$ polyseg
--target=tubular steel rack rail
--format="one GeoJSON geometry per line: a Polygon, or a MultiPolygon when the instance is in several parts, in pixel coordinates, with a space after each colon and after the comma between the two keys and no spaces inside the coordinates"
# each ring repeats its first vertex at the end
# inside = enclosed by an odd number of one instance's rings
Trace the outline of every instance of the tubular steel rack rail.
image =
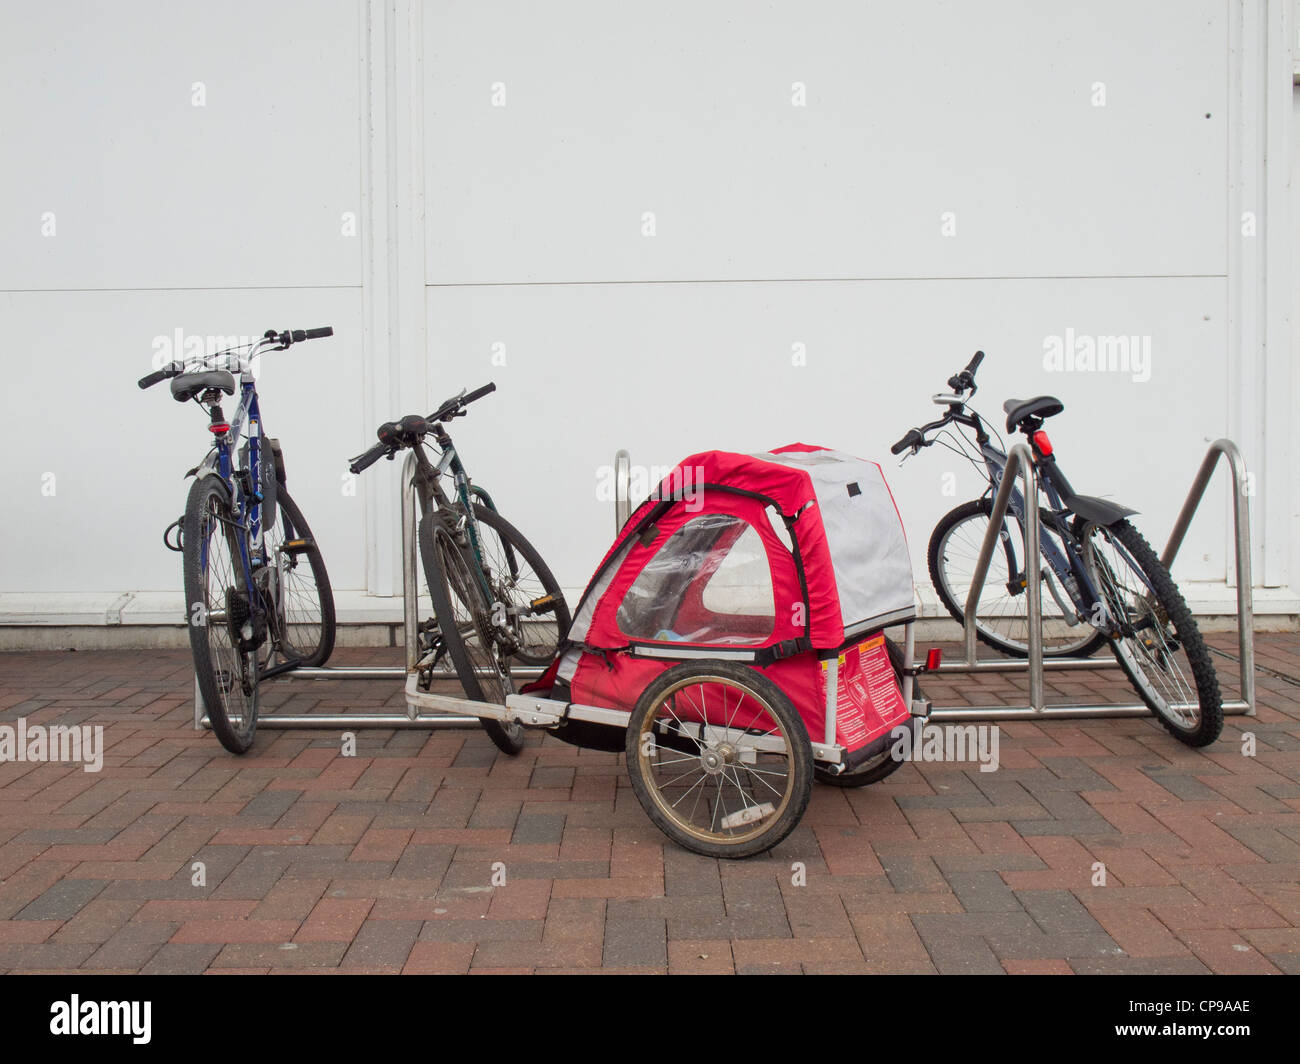
{"type": "MultiPolygon", "coordinates": [[[[1023,706],[932,707],[930,717],[936,720],[985,720],[1145,716],[1151,712],[1145,704],[1046,704],[1043,695],[1043,672],[1119,667],[1113,659],[1044,659],[1042,654],[1041,553],[1028,547],[1039,542],[1039,508],[1027,504],[1023,526],[1026,566],[1026,608],[1029,625],[1028,659],[978,659],[976,645],[976,609],[1016,479],[1022,480],[1025,500],[1037,499],[1037,478],[1028,446],[1019,442],[1010,448],[964,610],[964,660],[941,664],[936,671],[949,673],[1028,672],[1030,704],[1023,706]]],[[[511,696],[511,712],[486,713],[485,704],[418,690],[419,634],[414,457],[408,455],[402,470],[402,534],[405,666],[344,666],[294,669],[282,675],[306,679],[406,679],[407,713],[270,714],[258,720],[259,728],[439,728],[478,725],[482,716],[519,716],[526,723],[540,724],[550,717],[545,700],[511,696]],[[518,710],[534,705],[538,711],[531,721],[518,710]]],[[[1244,501],[1245,464],[1237,445],[1221,438],[1210,446],[1161,556],[1166,567],[1171,566],[1220,460],[1227,460],[1232,486],[1241,697],[1223,703],[1224,714],[1255,716],[1253,602],[1248,504],[1244,501]]],[[[629,453],[620,449],[614,463],[616,529],[621,530],[631,513],[629,453]]],[[[195,729],[210,726],[195,682],[195,729]]],[[[914,658],[914,626],[909,622],[904,633],[906,661],[914,658]]],[[[541,669],[518,669],[511,674],[522,678],[537,677],[541,669]]],[[[436,675],[455,678],[453,670],[440,670],[436,675]]],[[[834,714],[827,712],[828,729],[833,727],[834,714]]],[[[824,742],[834,744],[833,733],[824,742]]]]}
{"type": "MultiPolygon", "coordinates": [[[[1074,718],[1149,715],[1150,709],[1143,703],[1046,705],[1043,693],[1043,671],[1118,667],[1117,661],[1105,659],[1065,659],[1044,661],[1042,654],[1040,551],[1028,547],[1039,542],[1039,516],[1037,506],[1026,505],[1022,531],[1026,561],[1026,598],[1029,638],[1029,659],[977,659],[975,617],[977,604],[1017,476],[1023,481],[1025,500],[1037,499],[1037,480],[1028,446],[1019,442],[1010,449],[1007,466],[998,490],[964,610],[964,642],[965,660],[941,665],[938,672],[1029,672],[1029,704],[1025,706],[934,707],[932,717],[941,720],[990,720],[1014,718],[1074,718]]],[[[1220,458],[1228,462],[1233,487],[1241,698],[1223,703],[1224,714],[1255,716],[1253,604],[1248,506],[1244,501],[1245,465],[1238,446],[1228,439],[1219,439],[1209,448],[1160,560],[1168,567],[1173,562],[1220,458]]]]}

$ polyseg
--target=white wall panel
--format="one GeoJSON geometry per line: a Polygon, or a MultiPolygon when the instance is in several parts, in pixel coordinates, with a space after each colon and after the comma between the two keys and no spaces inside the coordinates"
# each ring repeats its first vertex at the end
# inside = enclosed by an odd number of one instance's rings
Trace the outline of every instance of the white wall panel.
{"type": "Polygon", "coordinates": [[[165,383],[141,393],[135,381],[151,370],[155,338],[182,329],[187,336],[257,335],[267,328],[335,326],[336,336],[266,355],[261,361],[259,387],[266,430],[285,445],[290,490],[319,538],[335,587],[363,588],[364,545],[360,495],[344,496],[341,485],[347,458],[363,449],[374,429],[361,421],[361,299],[357,290],[284,289],[267,291],[34,293],[0,294],[4,341],[4,416],[0,421],[5,519],[0,522],[0,592],[73,592],[170,591],[180,589],[181,557],[162,548],[161,530],[182,512],[190,482],[182,475],[204,457],[210,441],[203,409],[173,401],[165,383]],[[45,474],[54,474],[54,495],[44,494],[45,474]]]}
{"type": "MultiPolygon", "coordinates": [[[[979,345],[988,352],[979,407],[993,415],[1008,394],[1056,393],[1068,406],[1051,430],[1075,487],[1139,506],[1149,538],[1162,542],[1208,440],[1236,432],[1267,498],[1295,500],[1294,477],[1255,439],[1268,399],[1256,319],[1272,282],[1239,237],[1238,212],[1254,209],[1267,150],[1258,127],[1266,33],[1246,0],[1105,0],[1082,6],[1020,2],[859,4],[846,0],[625,4],[580,0],[236,0],[220,5],[74,1],[0,7],[0,242],[0,337],[4,518],[0,525],[0,592],[97,595],[179,589],[179,562],[158,540],[185,500],[181,475],[204,451],[202,414],[136,388],[159,334],[219,335],[331,323],[339,335],[267,360],[262,371],[269,429],[286,441],[291,483],[320,539],[337,589],[388,587],[396,516],[384,501],[368,534],[361,510],[397,468],[381,464],[343,494],[344,461],[371,441],[375,417],[427,409],[450,392],[494,378],[502,389],[454,425],[469,468],[550,559],[566,587],[582,585],[612,536],[612,505],[596,493],[616,448],[628,447],[637,466],[669,465],[697,448],[761,449],[800,438],[882,458],[906,520],[919,579],[934,519],[980,485],[938,448],[897,470],[887,445],[934,410],[927,398],[979,345]],[[1149,383],[1118,374],[1047,374],[1042,365],[1044,337],[1074,334],[1149,337],[1154,363],[1149,383]],[[807,85],[807,107],[791,107],[792,82],[807,85]],[[340,232],[345,211],[357,211],[357,236],[340,232]],[[643,211],[656,213],[656,236],[641,236],[643,211]],[[956,235],[940,235],[943,211],[955,212],[956,235]],[[41,235],[44,211],[55,212],[57,236],[41,235]],[[959,474],[955,497],[940,492],[947,471],[959,474]],[[58,478],[53,498],[39,492],[44,472],[58,478]],[[807,366],[791,366],[793,344],[805,345],[807,366]],[[428,322],[427,354],[410,319],[428,322]],[[190,104],[201,80],[207,107],[190,104]]],[[[1178,561],[1181,580],[1222,581],[1228,567],[1225,493],[1212,490],[1178,561]]]]}
{"type": "Polygon", "coordinates": [[[429,1],[424,8],[429,279],[431,283],[787,278],[1210,275],[1225,273],[1227,6],[1222,0],[1105,0],[1080,6],[1011,0],[869,4],[816,0],[606,3],[599,0],[429,1]],[[655,212],[657,236],[641,236],[641,215],[655,212]],[[807,85],[807,106],[791,106],[794,82],[807,85]],[[941,236],[941,216],[956,215],[956,236],[941,236]],[[1092,105],[1095,84],[1104,83],[1105,107],[1092,105]],[[492,106],[496,83],[505,86],[505,107],[492,106]]]}
{"type": "MultiPolygon", "coordinates": [[[[797,440],[828,445],[882,461],[904,518],[918,581],[925,583],[925,545],[939,515],[980,492],[982,484],[960,460],[936,446],[898,469],[887,448],[909,428],[938,416],[929,399],[980,345],[987,353],[975,408],[994,418],[1005,398],[1055,393],[1067,408],[1049,427],[1064,469],[1080,493],[1110,495],[1142,511],[1138,526],[1162,546],[1206,447],[1225,428],[1224,283],[1220,280],[1147,279],[1122,281],[929,281],[778,284],[673,284],[430,288],[431,405],[446,394],[494,378],[500,387],[453,427],[469,469],[496,497],[504,513],[535,540],[565,586],[582,586],[612,539],[612,506],[597,496],[602,470],[624,446],[637,466],[671,465],[699,449],[762,450],[797,440]],[[1044,371],[1044,340],[1071,329],[1078,335],[1150,335],[1151,379],[1136,384],[1132,374],[1044,371]],[[794,344],[805,345],[807,366],[791,365],[794,344]],[[504,344],[506,366],[492,366],[493,344],[504,344]],[[956,474],[955,496],[943,496],[944,473],[956,474]]],[[[1223,580],[1225,515],[1220,497],[1211,496],[1189,534],[1175,571],[1184,580],[1223,580]]]]}
{"type": "Polygon", "coordinates": [[[359,240],[342,235],[341,214],[360,210],[360,20],[357,0],[226,0],[218,4],[170,3],[161,0],[64,0],[48,4],[5,3],[0,9],[0,129],[4,130],[5,165],[0,168],[0,290],[360,284],[359,240]],[[55,215],[56,236],[42,235],[42,215],[55,215]],[[205,85],[206,106],[192,106],[195,82],[205,85]]]}

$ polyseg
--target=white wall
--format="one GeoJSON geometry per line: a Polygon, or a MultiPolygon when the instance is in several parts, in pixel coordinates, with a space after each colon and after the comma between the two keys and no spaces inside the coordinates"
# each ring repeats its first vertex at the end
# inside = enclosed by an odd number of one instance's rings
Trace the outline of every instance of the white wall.
{"type": "MultiPolygon", "coordinates": [[[[455,426],[468,466],[576,589],[612,537],[612,508],[597,492],[616,448],[628,447],[637,465],[667,465],[698,448],[761,449],[802,438],[885,459],[924,584],[924,544],[937,517],[980,485],[938,448],[896,470],[887,445],[933,412],[927,397],[980,346],[987,352],[977,406],[992,417],[1005,397],[1053,392],[1067,403],[1051,432],[1076,488],[1136,505],[1149,538],[1162,542],[1208,441],[1234,435],[1259,473],[1256,539],[1261,608],[1296,612],[1290,544],[1300,531],[1286,411],[1296,405],[1290,358],[1258,319],[1292,297],[1289,274],[1239,232],[1242,209],[1273,222],[1267,143],[1289,135],[1290,95],[1280,130],[1261,73],[1289,42],[1290,13],[1250,0],[1104,2],[1077,9],[1023,3],[663,2],[642,8],[585,1],[238,3],[203,10],[140,1],[0,12],[0,110],[15,165],[0,171],[0,318],[9,383],[1,432],[8,517],[0,525],[0,614],[37,610],[50,593],[164,591],[179,584],[179,567],[157,538],[184,500],[180,475],[203,450],[202,416],[132,382],[147,370],[154,336],[333,324],[339,335],[267,361],[261,383],[269,428],[285,440],[293,488],[324,544],[336,588],[361,593],[395,589],[395,468],[376,466],[352,498],[339,490],[346,458],[366,446],[375,423],[493,378],[501,389],[455,426]],[[1044,339],[1065,333],[1151,337],[1151,378],[1045,371],[1044,339]],[[57,213],[57,237],[41,236],[41,212],[57,213]],[[357,212],[359,236],[341,236],[341,215],[357,212]],[[193,82],[206,83],[207,107],[190,106],[193,82]],[[57,495],[40,494],[42,472],[58,474],[57,495]],[[959,474],[956,498],[941,493],[946,472],[959,474]]],[[[1226,491],[1211,492],[1175,570],[1205,604],[1220,598],[1229,567],[1226,491]]]]}
{"type": "Polygon", "coordinates": [[[266,329],[334,324],[339,336],[266,359],[261,380],[265,426],[286,443],[291,489],[330,544],[330,566],[341,587],[363,586],[361,506],[338,491],[340,454],[365,437],[359,393],[363,372],[360,240],[342,235],[341,215],[361,208],[361,21],[354,0],[182,5],[134,0],[124,3],[5,4],[0,11],[0,102],[6,161],[0,176],[0,319],[6,387],[0,441],[4,455],[5,520],[0,523],[0,591],[39,593],[170,591],[179,585],[178,557],[161,549],[161,529],[182,511],[187,486],[180,478],[207,450],[204,414],[171,401],[164,385],[142,394],[134,382],[151,368],[158,337],[256,335],[266,329]],[[52,473],[54,495],[42,492],[52,473]]]}

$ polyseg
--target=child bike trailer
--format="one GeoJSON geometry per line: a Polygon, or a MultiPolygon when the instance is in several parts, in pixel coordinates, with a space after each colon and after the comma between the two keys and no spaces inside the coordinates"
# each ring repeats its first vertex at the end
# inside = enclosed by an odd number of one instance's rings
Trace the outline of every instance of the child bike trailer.
{"type": "Polygon", "coordinates": [[[555,734],[576,745],[626,752],[634,791],[649,817],[676,842],[694,851],[721,857],[743,857],[773,847],[796,826],[809,800],[813,777],[842,786],[859,786],[883,778],[901,763],[890,755],[898,726],[912,726],[912,705],[924,706],[904,675],[902,657],[880,630],[916,618],[911,567],[899,513],[879,465],[827,448],[796,444],[756,456],[712,450],[685,458],[632,514],[584,592],[566,638],[544,677],[523,690],[568,705],[555,734]]]}

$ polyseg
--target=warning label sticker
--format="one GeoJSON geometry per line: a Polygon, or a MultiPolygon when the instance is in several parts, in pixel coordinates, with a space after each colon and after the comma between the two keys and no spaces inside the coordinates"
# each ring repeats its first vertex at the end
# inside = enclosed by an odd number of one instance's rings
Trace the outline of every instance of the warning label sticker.
{"type": "Polygon", "coordinates": [[[903,700],[895,671],[889,659],[883,635],[877,635],[847,650],[839,656],[836,719],[837,741],[850,752],[859,749],[908,717],[908,710],[903,700]]]}

